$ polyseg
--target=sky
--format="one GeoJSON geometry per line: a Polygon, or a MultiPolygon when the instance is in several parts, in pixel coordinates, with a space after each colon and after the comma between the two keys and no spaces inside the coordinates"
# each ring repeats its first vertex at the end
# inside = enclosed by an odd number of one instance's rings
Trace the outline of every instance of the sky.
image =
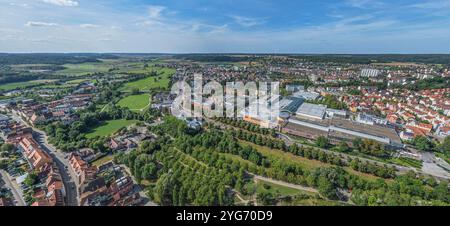
{"type": "Polygon", "coordinates": [[[355,53],[450,53],[450,0],[238,0],[0,0],[0,52],[114,52],[157,53],[355,53]]]}

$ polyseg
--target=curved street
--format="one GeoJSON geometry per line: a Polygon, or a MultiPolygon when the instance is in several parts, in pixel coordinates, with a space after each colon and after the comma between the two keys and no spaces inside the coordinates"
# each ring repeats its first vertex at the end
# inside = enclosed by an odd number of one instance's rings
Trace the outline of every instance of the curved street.
{"type": "Polygon", "coordinates": [[[79,201],[78,196],[76,180],[75,174],[73,173],[69,163],[67,159],[65,159],[65,154],[57,151],[56,148],[47,142],[47,137],[45,133],[34,128],[33,129],[33,135],[36,141],[41,145],[42,149],[48,153],[52,158],[58,168],[65,188],[66,194],[66,205],[71,206],[78,206],[79,201]]]}
{"type": "Polygon", "coordinates": [[[25,206],[25,202],[23,199],[21,192],[18,187],[18,186],[14,184],[14,183],[5,170],[0,170],[0,172],[1,180],[5,183],[4,186],[9,189],[9,190],[12,194],[14,198],[14,204],[17,206],[25,206]]]}
{"type": "Polygon", "coordinates": [[[61,177],[66,193],[66,205],[71,206],[79,206],[78,184],[76,179],[77,177],[75,173],[70,166],[69,162],[66,158],[68,155],[57,150],[53,145],[48,142],[48,138],[45,132],[33,127],[26,122],[19,116],[12,111],[12,117],[13,119],[33,128],[33,136],[36,141],[41,145],[42,149],[48,153],[52,158],[59,170],[61,177]]]}

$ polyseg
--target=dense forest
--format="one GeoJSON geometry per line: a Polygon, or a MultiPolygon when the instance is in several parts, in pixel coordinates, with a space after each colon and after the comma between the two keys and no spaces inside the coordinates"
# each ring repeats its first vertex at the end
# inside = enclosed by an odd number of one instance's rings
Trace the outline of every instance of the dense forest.
{"type": "MultiPolygon", "coordinates": [[[[351,202],[358,205],[424,205],[439,204],[444,205],[449,203],[449,191],[446,182],[438,182],[430,178],[419,177],[412,172],[401,176],[396,176],[388,182],[380,178],[375,181],[369,181],[360,176],[348,172],[338,158],[313,149],[305,149],[294,146],[286,147],[282,144],[280,151],[292,152],[297,155],[330,163],[337,166],[308,169],[294,162],[288,162],[271,155],[264,155],[252,147],[240,144],[239,139],[248,139],[265,146],[272,143],[270,139],[266,140],[253,133],[242,131],[226,132],[214,126],[208,125],[205,131],[189,132],[185,123],[169,116],[164,123],[152,128],[153,132],[159,135],[158,141],[152,143],[144,144],[135,152],[128,154],[121,153],[115,156],[115,162],[126,164],[131,170],[137,180],[146,180],[155,181],[146,189],[154,201],[166,205],[233,205],[233,195],[237,192],[243,195],[252,195],[254,191],[247,187],[253,174],[311,187],[316,188],[322,197],[332,200],[343,200],[344,191],[351,192],[351,202]]],[[[365,172],[383,170],[382,177],[392,178],[393,172],[381,166],[370,166],[363,162],[356,159],[349,164],[352,169],[365,172]]],[[[258,200],[265,204],[276,204],[269,194],[257,193],[258,200]]]]}
{"type": "Polygon", "coordinates": [[[47,53],[20,54],[4,53],[0,53],[0,65],[3,64],[9,65],[16,64],[54,64],[58,65],[67,64],[73,64],[91,62],[101,62],[97,59],[114,59],[118,57],[113,55],[107,54],[69,54],[47,53]]]}
{"type": "Polygon", "coordinates": [[[292,55],[292,57],[303,59],[308,61],[319,62],[325,62],[323,63],[332,62],[337,63],[360,64],[380,63],[397,62],[410,62],[432,64],[439,64],[450,65],[450,55],[446,54],[372,54],[333,54],[329,55],[292,55]]]}
{"type": "Polygon", "coordinates": [[[247,61],[251,61],[255,59],[254,57],[245,56],[231,55],[211,54],[181,54],[179,55],[174,55],[173,57],[177,59],[181,59],[194,61],[201,62],[236,62],[247,61]]]}

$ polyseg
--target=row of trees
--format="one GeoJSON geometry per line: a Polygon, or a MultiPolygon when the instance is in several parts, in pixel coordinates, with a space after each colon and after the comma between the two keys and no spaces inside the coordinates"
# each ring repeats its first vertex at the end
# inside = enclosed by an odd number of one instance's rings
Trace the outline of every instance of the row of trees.
{"type": "Polygon", "coordinates": [[[205,166],[185,153],[170,145],[174,141],[169,138],[162,138],[153,144],[148,144],[144,145],[136,151],[129,154],[120,154],[115,157],[115,161],[125,164],[129,167],[136,179],[156,180],[155,185],[149,187],[148,191],[153,200],[163,205],[233,205],[232,192],[230,191],[236,180],[233,171],[229,170],[220,170],[215,167],[205,166]]]}
{"type": "Polygon", "coordinates": [[[327,95],[323,98],[318,100],[309,100],[306,102],[317,104],[321,104],[325,105],[330,108],[335,109],[347,109],[347,107],[345,103],[341,101],[338,100],[336,96],[332,95],[327,95]]]}
{"type": "Polygon", "coordinates": [[[211,128],[208,132],[200,134],[193,136],[181,136],[177,138],[175,145],[182,150],[186,150],[187,154],[191,154],[194,147],[198,146],[202,146],[206,148],[211,147],[215,147],[219,152],[232,154],[237,155],[244,159],[249,161],[257,165],[266,165],[267,163],[262,155],[256,150],[250,146],[242,146],[234,139],[230,133],[223,133],[218,130],[211,128]]]}
{"type": "MultiPolygon", "coordinates": [[[[307,147],[300,147],[295,144],[288,146],[284,145],[284,142],[280,140],[263,137],[259,135],[252,134],[241,130],[237,130],[232,132],[234,136],[240,139],[244,140],[260,145],[266,146],[270,148],[275,148],[283,151],[292,153],[292,154],[310,159],[312,159],[331,164],[338,166],[347,166],[350,165],[341,159],[343,158],[335,154],[331,154],[321,150],[313,148],[307,147]]],[[[358,171],[375,175],[384,178],[391,178],[395,177],[395,169],[390,168],[385,165],[381,166],[374,164],[366,162],[360,162],[358,159],[356,166],[352,168],[358,171]]],[[[323,142],[327,143],[326,141],[323,142]]]]}
{"type": "Polygon", "coordinates": [[[215,118],[215,120],[225,124],[230,125],[234,127],[240,128],[251,132],[259,133],[263,135],[269,135],[273,137],[277,136],[276,135],[276,131],[272,129],[264,128],[262,128],[258,125],[241,120],[237,120],[233,118],[219,117],[221,118],[215,118]]]}
{"type": "MultiPolygon", "coordinates": [[[[223,140],[222,148],[228,149],[228,144],[233,143],[228,136],[233,134],[209,128],[200,134],[192,135],[177,129],[171,129],[172,135],[159,144],[161,148],[149,148],[145,151],[146,155],[155,156],[152,162],[157,166],[157,185],[151,188],[152,193],[158,202],[170,205],[178,205],[184,203],[197,205],[201,203],[229,204],[233,202],[223,202],[232,198],[224,193],[210,191],[208,181],[204,181],[202,185],[198,184],[202,179],[197,177],[208,175],[209,180],[214,181],[215,177],[210,175],[220,175],[220,180],[223,186],[221,191],[232,188],[244,194],[249,194],[253,191],[247,191],[245,184],[248,183],[246,172],[252,173],[292,183],[300,184],[317,188],[322,196],[332,199],[340,199],[344,196],[342,191],[346,190],[352,192],[351,200],[358,205],[372,205],[373,200],[379,199],[378,191],[382,190],[387,194],[393,194],[376,201],[381,205],[389,205],[393,204],[404,205],[449,204],[448,200],[444,194],[448,194],[449,190],[444,182],[438,183],[431,179],[421,178],[414,174],[408,174],[394,178],[392,182],[388,183],[381,179],[374,181],[368,181],[339,167],[318,168],[311,170],[304,169],[300,164],[292,161],[287,162],[282,159],[269,155],[264,157],[266,163],[258,165],[252,162],[243,162],[222,154],[218,144],[223,140]],[[190,187],[203,190],[203,194],[199,194],[194,191],[190,192],[190,187]],[[191,194],[187,200],[181,199],[180,194],[191,194]],[[189,175],[191,179],[176,179],[185,177],[182,175],[189,175]],[[171,174],[176,171],[187,171],[180,174],[171,174]],[[179,136],[173,136],[180,132],[179,136]]],[[[301,148],[295,145],[287,148],[288,152],[325,160],[332,157],[320,154],[317,149],[301,148]]],[[[164,123],[160,128],[177,128],[177,124],[182,121],[175,120],[170,123],[164,123]]],[[[363,163],[355,160],[351,167],[357,169],[362,167],[369,168],[363,163]]],[[[239,153],[224,151],[238,157],[239,153]]],[[[148,162],[144,162],[140,167],[145,166],[148,162]]]]}

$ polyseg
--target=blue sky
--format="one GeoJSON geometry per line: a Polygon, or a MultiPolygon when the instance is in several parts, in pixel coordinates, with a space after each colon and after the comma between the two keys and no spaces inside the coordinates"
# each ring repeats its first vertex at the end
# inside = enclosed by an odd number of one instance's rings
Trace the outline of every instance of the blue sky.
{"type": "Polygon", "coordinates": [[[151,52],[184,53],[194,52],[203,53],[216,52],[231,53],[450,53],[450,0],[308,0],[158,0],[0,0],[0,52],[151,52]]]}

